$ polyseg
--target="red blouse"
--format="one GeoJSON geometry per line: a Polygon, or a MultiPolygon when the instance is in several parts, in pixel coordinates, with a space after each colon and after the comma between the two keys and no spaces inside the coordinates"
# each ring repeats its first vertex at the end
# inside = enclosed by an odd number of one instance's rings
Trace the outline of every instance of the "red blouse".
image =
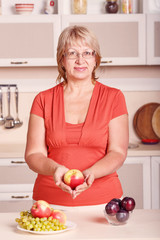
{"type": "MultiPolygon", "coordinates": [[[[46,131],[46,141],[48,152],[48,157],[70,169],[78,169],[82,171],[88,168],[107,154],[108,128],[108,124],[112,119],[124,114],[128,114],[124,97],[120,90],[106,86],[96,81],[85,122],[81,124],[70,124],[65,122],[64,105],[63,85],[60,84],[48,90],[41,92],[35,98],[30,112],[44,118],[46,131]]],[[[34,185],[33,198],[35,200],[43,199],[52,204],[68,206],[74,206],[93,205],[106,203],[113,198],[119,198],[123,194],[121,185],[117,174],[116,172],[106,176],[95,180],[91,187],[82,193],[75,199],[55,185],[54,181],[52,176],[47,176],[39,174],[34,185]]]]}

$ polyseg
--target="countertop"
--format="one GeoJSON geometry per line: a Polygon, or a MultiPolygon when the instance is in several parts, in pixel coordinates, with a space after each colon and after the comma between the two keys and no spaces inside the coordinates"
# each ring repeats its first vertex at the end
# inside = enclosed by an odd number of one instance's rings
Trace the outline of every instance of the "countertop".
{"type": "MultiPolygon", "coordinates": [[[[135,148],[129,148],[128,151],[128,156],[160,156],[160,143],[151,145],[141,144],[143,143],[137,142],[139,143],[134,143],[134,144],[139,146],[135,148]]],[[[0,158],[23,158],[24,156],[25,148],[25,144],[1,144],[0,147],[0,158]]]]}
{"type": "Polygon", "coordinates": [[[22,232],[16,228],[17,224],[15,221],[15,218],[19,217],[19,213],[0,213],[0,227],[1,239],[10,240],[10,239],[14,240],[41,239],[50,240],[48,239],[82,240],[100,240],[105,239],[109,240],[136,239],[142,240],[160,239],[160,210],[149,210],[135,209],[128,223],[124,225],[119,226],[115,226],[111,225],[107,222],[105,218],[102,210],[95,208],[94,210],[89,209],[81,210],[68,210],[66,213],[68,220],[76,223],[78,225],[75,229],[61,233],[53,235],[39,235],[30,233],[22,232]]]}

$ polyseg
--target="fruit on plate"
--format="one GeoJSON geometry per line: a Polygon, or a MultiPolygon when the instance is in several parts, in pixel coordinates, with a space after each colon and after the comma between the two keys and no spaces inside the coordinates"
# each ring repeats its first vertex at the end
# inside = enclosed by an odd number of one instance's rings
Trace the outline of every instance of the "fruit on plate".
{"type": "Polygon", "coordinates": [[[54,220],[51,216],[47,218],[48,217],[40,218],[38,217],[34,218],[31,213],[30,211],[22,211],[20,214],[20,218],[16,218],[15,220],[21,228],[31,231],[41,232],[44,231],[55,231],[64,230],[68,227],[67,226],[59,222],[59,220],[55,219],[54,220]]]}
{"type": "Polygon", "coordinates": [[[74,190],[78,185],[83,184],[84,180],[84,177],[81,171],[76,169],[72,169],[68,171],[67,171],[64,176],[64,182],[74,190]]]}
{"type": "Polygon", "coordinates": [[[31,208],[31,212],[32,216],[36,218],[37,217],[42,218],[47,217],[47,219],[50,215],[51,213],[51,209],[50,205],[45,201],[43,200],[39,200],[37,201],[33,204],[31,208]]]}
{"type": "Polygon", "coordinates": [[[105,207],[105,210],[108,215],[112,216],[116,215],[116,214],[120,209],[119,204],[117,204],[117,202],[111,200],[105,207]]]}
{"type": "Polygon", "coordinates": [[[59,210],[55,210],[53,209],[50,216],[51,217],[54,219],[60,220],[59,221],[60,223],[65,224],[66,222],[66,215],[63,211],[59,210]]]}
{"type": "Polygon", "coordinates": [[[129,216],[129,212],[123,209],[121,209],[116,213],[116,217],[119,222],[124,222],[128,220],[129,216]]]}
{"type": "Polygon", "coordinates": [[[121,204],[122,208],[128,211],[133,211],[133,210],[135,207],[135,200],[133,198],[129,197],[124,197],[121,202],[121,204]]]}

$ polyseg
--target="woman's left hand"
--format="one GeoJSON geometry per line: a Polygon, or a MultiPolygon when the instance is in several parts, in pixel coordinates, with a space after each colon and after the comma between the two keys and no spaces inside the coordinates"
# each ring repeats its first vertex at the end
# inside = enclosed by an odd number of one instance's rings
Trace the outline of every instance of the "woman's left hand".
{"type": "Polygon", "coordinates": [[[85,179],[83,184],[79,185],[75,188],[76,189],[72,191],[72,198],[74,199],[81,193],[86,190],[90,187],[91,187],[92,183],[93,183],[95,178],[93,174],[90,172],[86,170],[82,172],[84,173],[83,174],[85,179]]]}

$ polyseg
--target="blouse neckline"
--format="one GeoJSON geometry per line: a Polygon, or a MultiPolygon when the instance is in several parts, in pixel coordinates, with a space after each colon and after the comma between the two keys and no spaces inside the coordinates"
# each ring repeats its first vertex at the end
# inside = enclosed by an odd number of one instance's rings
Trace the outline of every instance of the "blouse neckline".
{"type": "MultiPolygon", "coordinates": [[[[83,123],[74,124],[66,122],[65,119],[64,101],[64,89],[62,84],[61,86],[63,87],[61,88],[62,94],[62,106],[63,110],[62,108],[63,113],[62,114],[63,118],[62,122],[63,121],[64,130],[66,131],[66,127],[67,125],[74,126],[81,126],[82,128],[81,136],[80,139],[79,144],[80,144],[84,134],[85,134],[85,131],[87,131],[87,126],[89,123],[90,115],[91,115],[94,108],[94,103],[96,99],[97,93],[96,95],[97,88],[98,90],[98,85],[99,85],[97,81],[96,81],[92,94],[89,105],[85,120],[83,123]]],[[[64,134],[66,135],[65,132],[64,134]]],[[[66,140],[66,137],[65,138],[66,140]]]]}

